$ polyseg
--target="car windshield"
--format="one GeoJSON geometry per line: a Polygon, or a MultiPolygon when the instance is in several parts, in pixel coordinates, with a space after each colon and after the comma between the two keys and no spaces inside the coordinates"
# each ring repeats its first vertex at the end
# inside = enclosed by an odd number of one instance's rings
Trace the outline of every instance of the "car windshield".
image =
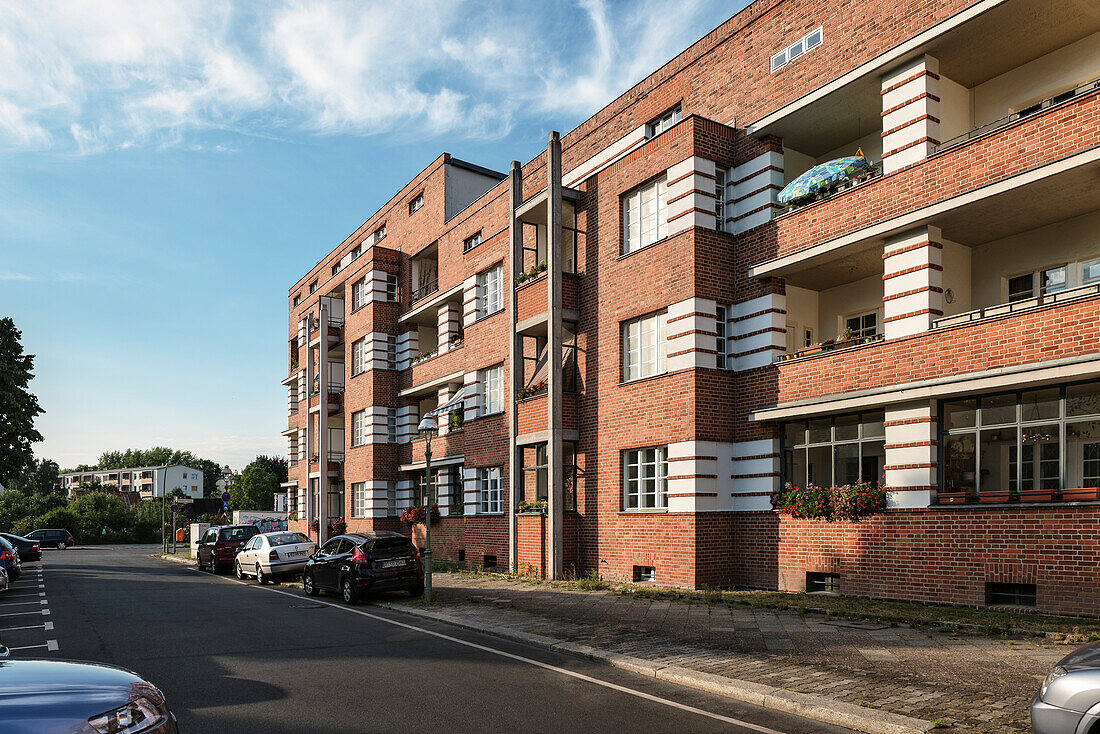
{"type": "Polygon", "coordinates": [[[267,535],[269,544],[272,546],[279,546],[300,543],[304,541],[300,534],[291,532],[267,535]]]}
{"type": "Polygon", "coordinates": [[[240,527],[238,528],[231,528],[221,529],[219,537],[222,542],[234,542],[247,540],[257,534],[256,528],[252,527],[240,527]]]}

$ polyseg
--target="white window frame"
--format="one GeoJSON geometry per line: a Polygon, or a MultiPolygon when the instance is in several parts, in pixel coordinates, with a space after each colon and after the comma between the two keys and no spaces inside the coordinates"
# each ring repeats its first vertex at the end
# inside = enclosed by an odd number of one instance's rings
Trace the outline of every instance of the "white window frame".
{"type": "Polygon", "coordinates": [[[468,252],[482,243],[482,230],[480,230],[463,240],[463,252],[468,252]]]}
{"type": "Polygon", "coordinates": [[[499,263],[479,273],[477,277],[479,303],[478,304],[478,318],[482,318],[503,310],[503,264],[499,263]]]}
{"type": "Polygon", "coordinates": [[[479,514],[498,514],[503,512],[503,486],[502,479],[503,471],[502,467],[490,467],[478,469],[479,489],[479,514]]]}
{"type": "Polygon", "coordinates": [[[424,193],[419,193],[410,201],[408,206],[410,215],[416,213],[424,204],[424,193]]]}
{"type": "Polygon", "coordinates": [[[365,363],[366,361],[366,337],[363,337],[353,342],[352,347],[352,375],[353,377],[366,371],[365,363]]]}
{"type": "Polygon", "coordinates": [[[1100,283],[1100,257],[1080,261],[1078,270],[1079,280],[1081,285],[1088,285],[1096,283],[1100,283]],[[1090,276],[1086,274],[1089,267],[1095,268],[1095,274],[1090,276]]]}
{"type": "Polygon", "coordinates": [[[361,410],[352,413],[352,447],[358,447],[366,444],[366,410],[361,410]]]}
{"type": "Polygon", "coordinates": [[[716,304],[715,324],[716,328],[716,366],[720,369],[727,369],[732,368],[732,360],[729,353],[732,341],[729,331],[728,317],[731,312],[731,307],[723,304],[716,304]]]}
{"type": "Polygon", "coordinates": [[[666,111],[646,124],[646,137],[651,138],[655,137],[674,126],[682,120],[682,108],[679,103],[674,107],[666,111]]]}
{"type": "Polygon", "coordinates": [[[354,283],[352,287],[352,311],[357,310],[367,304],[367,283],[365,278],[354,283]]]}
{"type": "Polygon", "coordinates": [[[367,517],[367,493],[366,482],[357,482],[351,484],[353,497],[353,501],[352,516],[359,518],[367,517]]]}
{"type": "Polygon", "coordinates": [[[396,408],[387,408],[387,443],[394,444],[398,443],[398,433],[397,410],[396,408]]]}
{"type": "Polygon", "coordinates": [[[853,334],[852,339],[865,338],[878,335],[883,325],[878,309],[852,313],[844,316],[839,326],[839,333],[843,333],[848,328],[848,321],[852,319],[858,319],[862,322],[865,317],[873,315],[875,317],[874,334],[863,334],[864,326],[859,330],[853,330],[853,334]]]}
{"type": "Polygon", "coordinates": [[[667,444],[626,450],[622,453],[623,510],[629,512],[639,512],[667,510],[667,485],[668,467],[667,444]],[[652,482],[652,487],[645,487],[646,482],[652,482]],[[644,501],[648,498],[652,501],[648,504],[644,501]]]}
{"type": "Polygon", "coordinates": [[[629,254],[659,241],[667,236],[668,225],[667,218],[667,176],[663,175],[658,178],[632,190],[623,196],[621,204],[623,242],[622,247],[622,254],[629,254]]]}
{"type": "Polygon", "coordinates": [[[770,71],[774,73],[796,59],[804,55],[814,48],[821,45],[824,39],[822,25],[814,29],[779,52],[770,57],[770,71]]]}
{"type": "Polygon", "coordinates": [[[627,382],[667,373],[667,309],[623,322],[621,328],[622,350],[622,381],[627,382]],[[647,347],[646,340],[648,336],[651,342],[647,347]]]}
{"type": "Polygon", "coordinates": [[[503,412],[504,406],[503,363],[494,366],[479,370],[478,377],[482,392],[480,415],[485,416],[503,412]]]}
{"type": "Polygon", "coordinates": [[[385,273],[386,279],[386,300],[390,302],[394,302],[398,301],[398,277],[396,273],[385,273]]]}
{"type": "Polygon", "coordinates": [[[715,196],[716,200],[715,204],[716,228],[717,231],[725,231],[725,205],[726,183],[726,172],[722,169],[716,169],[715,176],[715,196]]]}
{"type": "Polygon", "coordinates": [[[387,515],[392,516],[397,514],[397,482],[394,480],[387,480],[387,515]]]}
{"type": "Polygon", "coordinates": [[[398,361],[397,358],[397,336],[388,334],[384,336],[386,347],[386,359],[387,369],[396,370],[398,361]]]}
{"type": "Polygon", "coordinates": [[[386,226],[384,222],[383,224],[376,228],[372,235],[373,243],[376,244],[380,242],[386,235],[386,226]]]}

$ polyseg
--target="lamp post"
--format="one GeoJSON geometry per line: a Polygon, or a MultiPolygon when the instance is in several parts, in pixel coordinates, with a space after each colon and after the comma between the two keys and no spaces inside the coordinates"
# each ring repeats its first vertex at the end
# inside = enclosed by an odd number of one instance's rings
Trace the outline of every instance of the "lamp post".
{"type": "Polygon", "coordinates": [[[436,429],[436,420],[434,416],[426,416],[418,426],[418,432],[425,438],[426,444],[425,450],[426,468],[425,497],[425,524],[424,579],[425,601],[431,604],[432,582],[432,560],[430,540],[431,514],[431,490],[432,486],[431,463],[431,440],[436,429]]]}

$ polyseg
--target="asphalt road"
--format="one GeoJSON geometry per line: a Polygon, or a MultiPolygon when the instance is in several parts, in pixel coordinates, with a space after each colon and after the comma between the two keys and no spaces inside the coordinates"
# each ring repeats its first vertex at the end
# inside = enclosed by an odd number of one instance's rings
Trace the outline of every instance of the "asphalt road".
{"type": "Polygon", "coordinates": [[[350,609],[330,595],[311,600],[297,590],[238,582],[233,576],[217,577],[150,556],[155,547],[46,551],[40,581],[33,572],[23,594],[45,593],[44,615],[30,604],[10,609],[28,613],[22,617],[0,617],[0,634],[18,657],[54,657],[108,662],[137,671],[164,689],[184,733],[259,732],[263,734],[431,731],[526,732],[780,732],[784,734],[839,733],[847,730],[756,707],[583,660],[439,624],[365,604],[350,609]]]}

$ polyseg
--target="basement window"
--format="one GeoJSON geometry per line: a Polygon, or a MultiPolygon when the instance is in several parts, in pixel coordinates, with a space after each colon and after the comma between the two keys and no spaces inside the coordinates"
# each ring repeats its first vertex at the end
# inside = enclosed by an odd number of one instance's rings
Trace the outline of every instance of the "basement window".
{"type": "Polygon", "coordinates": [[[645,566],[633,566],[633,582],[655,582],[656,578],[655,567],[645,566]]]}
{"type": "Polygon", "coordinates": [[[1036,607],[1036,584],[1004,583],[986,582],[986,605],[991,606],[1015,606],[1036,607]]]}
{"type": "Polygon", "coordinates": [[[806,579],[806,589],[807,593],[829,593],[840,594],[840,578],[839,574],[831,573],[808,572],[806,579]]]}
{"type": "Polygon", "coordinates": [[[465,549],[459,549],[457,555],[459,563],[464,563],[466,559],[465,556],[465,549]]]}
{"type": "Polygon", "coordinates": [[[484,555],[483,560],[482,567],[488,569],[492,569],[497,567],[497,557],[494,555],[484,555]]]}

